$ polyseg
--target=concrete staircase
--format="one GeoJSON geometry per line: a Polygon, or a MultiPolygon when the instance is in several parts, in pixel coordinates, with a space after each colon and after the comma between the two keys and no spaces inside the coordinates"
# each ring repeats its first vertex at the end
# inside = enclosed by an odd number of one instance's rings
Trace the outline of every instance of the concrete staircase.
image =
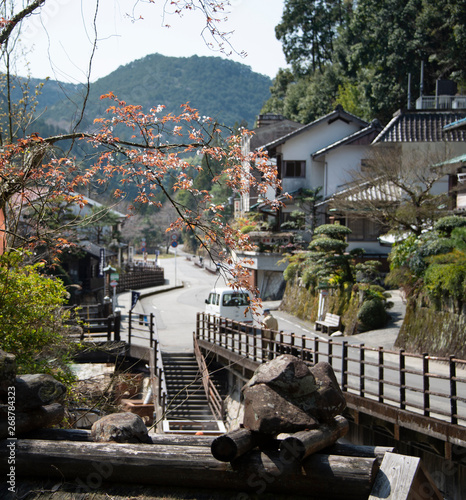
{"type": "Polygon", "coordinates": [[[202,379],[197,362],[193,353],[171,353],[162,352],[162,359],[163,363],[168,396],[167,401],[168,405],[166,419],[170,421],[211,421],[215,419],[210,410],[205,392],[202,383],[202,379]]]}

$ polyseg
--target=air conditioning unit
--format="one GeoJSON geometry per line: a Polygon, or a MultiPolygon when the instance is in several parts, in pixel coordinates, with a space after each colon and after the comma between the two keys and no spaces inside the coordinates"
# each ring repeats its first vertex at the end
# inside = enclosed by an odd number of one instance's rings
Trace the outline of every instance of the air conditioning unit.
{"type": "Polygon", "coordinates": [[[461,183],[466,183],[466,173],[458,173],[457,176],[458,182],[461,183]]]}

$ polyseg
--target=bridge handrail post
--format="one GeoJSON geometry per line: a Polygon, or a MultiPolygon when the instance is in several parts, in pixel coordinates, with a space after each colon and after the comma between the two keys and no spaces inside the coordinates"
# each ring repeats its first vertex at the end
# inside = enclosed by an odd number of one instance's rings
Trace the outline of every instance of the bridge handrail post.
{"type": "Polygon", "coordinates": [[[155,338],[153,347],[154,357],[154,372],[156,375],[158,368],[158,340],[156,339],[155,338]]]}
{"type": "Polygon", "coordinates": [[[333,369],[333,342],[330,338],[328,341],[328,362],[332,367],[333,369]]]}
{"type": "Polygon", "coordinates": [[[423,367],[423,390],[424,398],[423,396],[424,415],[429,417],[430,413],[430,396],[429,391],[430,391],[429,368],[429,360],[428,353],[422,353],[423,367]]]}
{"type": "Polygon", "coordinates": [[[131,310],[129,311],[128,320],[128,345],[131,346],[132,328],[132,318],[133,314],[131,310]]]}
{"type": "Polygon", "coordinates": [[[195,331],[196,337],[197,339],[202,338],[201,328],[200,325],[200,312],[196,313],[196,327],[195,331]]]}
{"type": "Polygon", "coordinates": [[[451,424],[457,425],[458,421],[457,412],[457,396],[456,363],[454,359],[454,355],[449,355],[450,379],[450,395],[451,417],[451,424]]]}
{"type": "Polygon", "coordinates": [[[279,352],[280,354],[284,354],[285,353],[284,342],[284,336],[283,331],[280,331],[279,336],[279,352]]]}
{"type": "Polygon", "coordinates": [[[115,312],[114,323],[114,340],[118,343],[121,339],[121,310],[120,312],[119,310],[115,312]]]}
{"type": "Polygon", "coordinates": [[[293,333],[291,333],[290,336],[290,354],[295,355],[296,353],[294,348],[295,346],[295,337],[293,333]]]}
{"type": "Polygon", "coordinates": [[[400,409],[404,410],[406,407],[406,380],[405,353],[405,349],[400,349],[399,354],[399,366],[400,388],[400,409]]]}
{"type": "Polygon", "coordinates": [[[365,354],[364,343],[359,346],[360,351],[359,354],[359,361],[360,369],[359,378],[360,376],[359,384],[359,388],[360,396],[364,398],[365,390],[365,354]]]}
{"type": "Polygon", "coordinates": [[[107,318],[107,341],[111,341],[112,329],[114,317],[113,312],[111,316],[110,314],[107,318]]]}
{"type": "Polygon", "coordinates": [[[257,361],[257,337],[258,336],[254,335],[253,340],[253,360],[256,361],[257,361]]]}
{"type": "Polygon", "coordinates": [[[347,379],[348,357],[348,342],[346,341],[342,341],[341,347],[342,345],[341,364],[341,390],[344,391],[347,387],[347,379]]]}
{"type": "Polygon", "coordinates": [[[316,337],[314,339],[314,363],[316,364],[318,363],[319,355],[319,339],[320,338],[316,337]]]}
{"type": "Polygon", "coordinates": [[[149,325],[150,331],[150,346],[151,348],[154,342],[155,324],[154,317],[154,313],[151,312],[150,315],[150,321],[149,325]]]}
{"type": "Polygon", "coordinates": [[[214,344],[216,344],[216,336],[217,330],[219,334],[220,336],[220,318],[218,318],[214,317],[214,328],[210,330],[210,326],[211,322],[210,321],[211,317],[209,314],[209,338],[208,340],[212,342],[214,344]],[[216,326],[218,326],[218,330],[217,329],[216,326]]]}
{"type": "Polygon", "coordinates": [[[384,399],[384,386],[383,382],[384,376],[384,351],[383,346],[379,346],[378,351],[378,366],[379,372],[378,377],[379,381],[378,386],[379,387],[378,392],[378,400],[379,402],[383,403],[384,399]]]}

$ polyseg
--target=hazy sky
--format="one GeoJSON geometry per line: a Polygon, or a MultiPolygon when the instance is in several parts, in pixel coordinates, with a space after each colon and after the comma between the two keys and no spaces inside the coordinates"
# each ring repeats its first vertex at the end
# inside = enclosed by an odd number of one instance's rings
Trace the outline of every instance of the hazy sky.
{"type": "MultiPolygon", "coordinates": [[[[141,0],[100,0],[97,16],[97,48],[91,74],[91,80],[105,76],[122,65],[152,53],[181,57],[195,55],[225,56],[207,46],[200,34],[204,25],[202,16],[195,12],[185,12],[181,18],[175,14],[163,15],[163,4],[171,4],[163,0],[157,0],[153,3],[141,0]]],[[[21,41],[29,49],[24,59],[29,61],[30,76],[41,78],[49,77],[63,81],[75,82],[84,81],[95,35],[92,20],[95,15],[96,0],[48,0],[40,13],[28,18],[22,29],[21,41]]],[[[284,0],[232,0],[227,20],[219,25],[221,30],[232,33],[229,38],[235,52],[228,58],[246,64],[256,72],[274,77],[279,68],[286,66],[280,43],[275,39],[274,28],[281,19],[284,0]],[[247,52],[246,58],[236,53],[247,52]]],[[[24,62],[18,66],[18,73],[25,75],[24,62]]]]}

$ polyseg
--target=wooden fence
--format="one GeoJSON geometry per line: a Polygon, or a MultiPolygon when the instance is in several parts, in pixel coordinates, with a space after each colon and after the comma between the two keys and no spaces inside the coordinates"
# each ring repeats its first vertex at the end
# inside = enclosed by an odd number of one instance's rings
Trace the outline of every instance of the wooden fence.
{"type": "Polygon", "coordinates": [[[457,425],[466,426],[466,361],[453,356],[445,357],[408,353],[403,350],[388,350],[381,347],[376,348],[359,344],[351,344],[346,340],[337,340],[273,332],[275,339],[262,343],[261,329],[199,312],[197,316],[196,338],[207,342],[212,345],[236,354],[238,358],[260,364],[280,354],[291,353],[310,363],[325,361],[331,364],[343,391],[381,403],[428,417],[432,417],[457,425]]]}
{"type": "Polygon", "coordinates": [[[139,290],[145,288],[164,285],[165,281],[163,268],[152,266],[134,266],[129,268],[119,275],[118,282],[116,289],[116,293],[120,293],[131,290],[139,290]]]}

